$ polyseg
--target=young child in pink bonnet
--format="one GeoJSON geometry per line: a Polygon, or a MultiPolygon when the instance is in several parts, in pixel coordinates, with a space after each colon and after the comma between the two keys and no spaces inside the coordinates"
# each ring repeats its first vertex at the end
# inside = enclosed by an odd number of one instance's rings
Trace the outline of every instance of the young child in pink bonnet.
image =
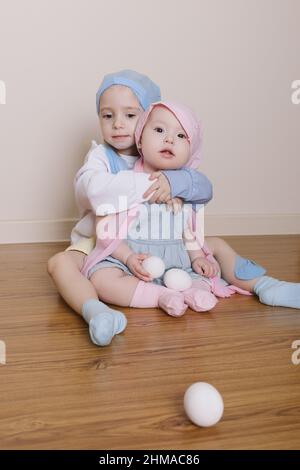
{"type": "MultiPolygon", "coordinates": [[[[262,303],[300,308],[300,284],[284,282],[265,276],[265,269],[252,261],[241,258],[224,240],[208,236],[203,243],[199,236],[199,228],[192,223],[195,213],[190,205],[184,204],[182,209],[183,215],[170,213],[168,221],[172,231],[164,238],[165,227],[160,221],[164,221],[167,209],[165,203],[155,204],[155,210],[146,202],[138,208],[132,209],[118,219],[119,230],[116,237],[98,238],[96,247],[88,257],[82,271],[91,281],[102,300],[116,305],[142,308],[159,307],[172,316],[182,316],[188,307],[199,312],[208,311],[216,305],[218,297],[227,297],[236,292],[248,295],[257,294],[262,303]],[[181,292],[175,291],[164,286],[161,278],[152,280],[143,269],[142,262],[149,255],[162,257],[167,269],[181,268],[188,272],[193,280],[191,288],[181,292]],[[158,238],[151,237],[153,231],[160,234],[158,238]]],[[[163,170],[178,169],[184,167],[195,168],[199,166],[201,140],[200,125],[193,112],[185,106],[168,102],[161,102],[151,105],[147,111],[141,114],[136,130],[136,143],[142,158],[134,166],[136,172],[144,171],[150,173],[163,170]]],[[[103,227],[111,224],[113,217],[99,221],[98,233],[110,233],[103,227]]]]}

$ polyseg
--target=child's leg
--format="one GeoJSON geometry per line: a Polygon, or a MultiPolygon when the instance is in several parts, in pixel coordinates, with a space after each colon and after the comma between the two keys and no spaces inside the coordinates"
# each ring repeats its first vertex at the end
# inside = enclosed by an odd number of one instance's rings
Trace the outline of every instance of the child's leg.
{"type": "Polygon", "coordinates": [[[67,304],[90,324],[90,335],[92,340],[95,344],[103,346],[109,344],[115,334],[121,333],[125,329],[127,322],[126,317],[120,312],[111,309],[99,300],[95,288],[89,280],[80,273],[86,254],[75,250],[62,252],[55,255],[48,261],[48,272],[52,278],[59,292],[67,304]],[[92,326],[96,321],[96,327],[92,326]]]}
{"type": "MultiPolygon", "coordinates": [[[[246,280],[237,277],[236,272],[239,266],[244,260],[222,239],[215,237],[207,237],[206,242],[210,250],[220,265],[222,276],[227,282],[250,292],[254,292],[262,303],[273,306],[284,306],[294,308],[300,308],[300,283],[294,283],[282,281],[263,275],[246,280]]],[[[247,270],[246,268],[244,277],[252,277],[247,275],[247,270]]],[[[259,266],[253,270],[259,271],[259,266]]]]}
{"type": "Polygon", "coordinates": [[[105,302],[120,306],[129,307],[132,298],[139,282],[139,279],[134,276],[130,276],[120,269],[115,267],[111,268],[103,268],[96,271],[92,274],[90,280],[96,291],[98,296],[105,302]]]}
{"type": "Polygon", "coordinates": [[[80,273],[81,269],[86,256],[83,252],[75,251],[67,251],[58,253],[48,260],[48,272],[52,278],[56,286],[58,291],[68,305],[76,312],[80,315],[82,315],[82,309],[83,305],[87,300],[92,299],[98,300],[98,296],[95,288],[87,278],[80,273]]]}
{"type": "Polygon", "coordinates": [[[216,237],[206,237],[205,241],[209,249],[220,265],[221,269],[222,278],[226,280],[227,282],[250,292],[254,292],[254,287],[257,282],[261,276],[248,280],[244,280],[237,278],[235,274],[235,270],[236,262],[238,255],[230,246],[226,241],[220,238],[216,237]]]}
{"type": "Polygon", "coordinates": [[[126,274],[121,269],[115,268],[103,268],[92,274],[91,281],[95,286],[100,298],[106,302],[121,306],[144,308],[151,308],[160,307],[168,314],[174,316],[180,316],[185,313],[187,306],[184,302],[184,298],[182,294],[162,286],[157,285],[150,282],[146,283],[133,276],[126,274]]]}

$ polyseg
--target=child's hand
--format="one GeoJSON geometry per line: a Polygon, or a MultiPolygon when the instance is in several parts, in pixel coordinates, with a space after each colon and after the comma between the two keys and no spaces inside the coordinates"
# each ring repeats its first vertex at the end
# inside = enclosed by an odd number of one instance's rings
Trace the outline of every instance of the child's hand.
{"type": "Polygon", "coordinates": [[[128,256],[128,257],[126,261],[126,265],[135,276],[142,280],[146,282],[148,282],[152,281],[152,278],[147,271],[143,268],[142,263],[145,259],[149,257],[151,255],[139,253],[133,253],[128,256]]]}
{"type": "Polygon", "coordinates": [[[157,179],[151,186],[144,194],[143,196],[145,199],[151,195],[150,199],[148,201],[150,204],[155,203],[165,203],[171,199],[171,188],[169,182],[167,178],[163,173],[158,171],[151,174],[149,180],[157,179]]]}
{"type": "Polygon", "coordinates": [[[207,258],[197,257],[192,263],[192,267],[195,272],[206,277],[211,278],[217,275],[218,273],[218,268],[215,264],[210,262],[205,259],[207,258]]]}
{"type": "Polygon", "coordinates": [[[171,199],[168,201],[166,203],[168,207],[168,210],[173,211],[175,215],[179,213],[181,210],[183,206],[183,200],[180,198],[174,197],[176,198],[171,199]]]}

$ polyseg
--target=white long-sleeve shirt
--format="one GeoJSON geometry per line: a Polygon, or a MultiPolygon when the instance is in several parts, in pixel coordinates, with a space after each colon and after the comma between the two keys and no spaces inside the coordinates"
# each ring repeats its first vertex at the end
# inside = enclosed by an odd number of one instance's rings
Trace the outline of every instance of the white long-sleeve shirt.
{"type": "Polygon", "coordinates": [[[85,159],[84,164],[77,173],[74,180],[75,192],[75,196],[79,211],[80,219],[72,231],[71,236],[72,243],[76,243],[84,237],[89,238],[95,235],[95,217],[120,212],[129,209],[146,200],[143,195],[149,187],[154,183],[149,178],[150,174],[131,171],[139,156],[129,156],[119,154],[121,158],[125,160],[130,170],[122,171],[116,174],[112,174],[108,159],[105,152],[105,148],[102,144],[98,145],[93,141],[90,149],[85,159]]]}

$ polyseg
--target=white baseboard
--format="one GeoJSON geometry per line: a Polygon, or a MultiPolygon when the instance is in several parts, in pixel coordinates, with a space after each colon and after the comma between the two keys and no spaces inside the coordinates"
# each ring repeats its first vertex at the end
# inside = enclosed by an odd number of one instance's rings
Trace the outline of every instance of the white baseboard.
{"type": "Polygon", "coordinates": [[[206,236],[219,235],[217,236],[234,235],[275,235],[296,234],[300,234],[300,214],[240,214],[232,215],[228,214],[226,215],[205,215],[205,232],[206,236]]]}
{"type": "MultiPolygon", "coordinates": [[[[279,214],[273,215],[267,214],[263,215],[247,214],[240,214],[232,215],[229,214],[225,215],[205,215],[205,235],[208,236],[216,235],[220,236],[231,235],[268,235],[291,234],[300,234],[300,214],[279,214]]],[[[62,220],[50,220],[0,221],[0,244],[49,242],[68,241],[73,227],[78,219],[64,219],[62,220]]]]}
{"type": "Polygon", "coordinates": [[[51,220],[33,220],[11,221],[0,221],[0,244],[23,243],[54,242],[70,240],[70,234],[72,229],[78,220],[74,218],[75,219],[51,220]]]}

